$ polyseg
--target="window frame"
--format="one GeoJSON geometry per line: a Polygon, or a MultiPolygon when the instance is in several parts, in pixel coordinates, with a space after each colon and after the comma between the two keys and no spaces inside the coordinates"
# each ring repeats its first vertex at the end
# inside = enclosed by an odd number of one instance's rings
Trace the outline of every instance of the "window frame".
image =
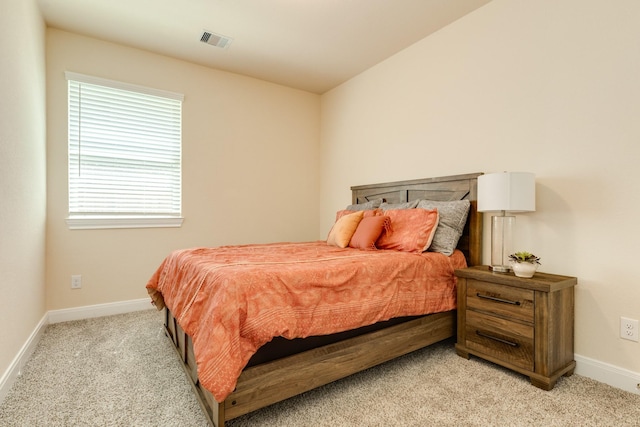
{"type": "Polygon", "coordinates": [[[148,228],[181,227],[184,219],[182,209],[183,190],[182,185],[182,103],[184,99],[183,94],[136,85],[67,71],[65,75],[67,82],[68,99],[67,104],[68,109],[67,140],[67,196],[67,215],[66,222],[69,229],[101,229],[124,228],[148,228]],[[71,125],[71,91],[69,90],[71,81],[79,83],[83,83],[159,97],[180,101],[180,135],[179,160],[180,164],[178,188],[180,193],[179,198],[179,210],[176,214],[148,213],[71,213],[71,159],[70,155],[71,139],[70,129],[71,125]]]}

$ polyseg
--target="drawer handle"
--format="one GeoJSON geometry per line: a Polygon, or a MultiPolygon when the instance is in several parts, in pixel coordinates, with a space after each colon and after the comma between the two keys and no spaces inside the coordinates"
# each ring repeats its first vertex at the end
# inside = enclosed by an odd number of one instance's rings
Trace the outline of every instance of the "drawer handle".
{"type": "Polygon", "coordinates": [[[513,347],[518,347],[519,345],[518,343],[499,338],[476,330],[476,334],[481,337],[487,338],[493,340],[506,344],[513,347]]]}
{"type": "Polygon", "coordinates": [[[491,300],[497,302],[515,305],[519,306],[520,305],[521,305],[520,301],[514,301],[500,298],[494,297],[487,295],[485,295],[478,293],[475,295],[480,298],[491,300]]]}

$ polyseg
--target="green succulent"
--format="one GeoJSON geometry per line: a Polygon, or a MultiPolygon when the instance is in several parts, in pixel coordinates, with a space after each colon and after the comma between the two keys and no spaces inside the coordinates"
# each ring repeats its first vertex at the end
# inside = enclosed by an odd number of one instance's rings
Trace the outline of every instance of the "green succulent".
{"type": "Polygon", "coordinates": [[[521,251],[513,254],[509,255],[509,259],[515,262],[516,262],[520,263],[525,262],[533,264],[541,264],[540,262],[540,258],[529,252],[525,251],[521,251]]]}

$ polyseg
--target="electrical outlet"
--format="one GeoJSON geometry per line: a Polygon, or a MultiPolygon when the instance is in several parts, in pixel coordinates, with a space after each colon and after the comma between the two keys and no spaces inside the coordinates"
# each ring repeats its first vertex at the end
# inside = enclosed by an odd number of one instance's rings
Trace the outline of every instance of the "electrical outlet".
{"type": "Polygon", "coordinates": [[[637,342],[639,341],[639,322],[638,320],[622,317],[620,319],[620,334],[621,338],[637,342]]]}
{"type": "Polygon", "coordinates": [[[71,278],[71,288],[74,289],[80,289],[82,286],[81,275],[72,275],[71,278]]]}

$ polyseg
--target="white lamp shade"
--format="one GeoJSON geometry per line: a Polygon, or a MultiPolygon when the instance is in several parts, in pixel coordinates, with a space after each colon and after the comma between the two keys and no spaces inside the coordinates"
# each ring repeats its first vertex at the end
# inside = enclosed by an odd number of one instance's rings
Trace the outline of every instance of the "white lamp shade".
{"type": "Polygon", "coordinates": [[[481,212],[494,211],[501,211],[520,212],[535,211],[535,174],[526,172],[502,172],[482,175],[478,177],[477,184],[478,195],[477,210],[481,212]]]}

